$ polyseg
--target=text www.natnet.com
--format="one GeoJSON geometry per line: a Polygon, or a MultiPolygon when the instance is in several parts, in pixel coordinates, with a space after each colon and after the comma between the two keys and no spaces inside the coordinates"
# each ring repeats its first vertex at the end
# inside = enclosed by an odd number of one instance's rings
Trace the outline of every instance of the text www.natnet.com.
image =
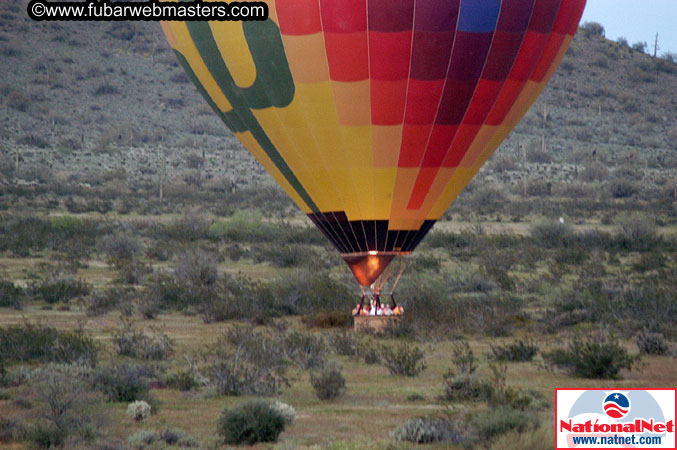
{"type": "Polygon", "coordinates": [[[268,5],[263,2],[205,2],[198,0],[183,2],[170,2],[154,0],[127,2],[115,2],[108,0],[66,1],[32,0],[27,7],[28,14],[33,20],[56,21],[151,21],[155,20],[170,21],[231,21],[264,20],[268,18],[268,5]]]}
{"type": "Polygon", "coordinates": [[[623,436],[613,435],[611,436],[573,436],[572,441],[575,446],[582,445],[619,446],[654,445],[661,445],[662,440],[660,436],[644,436],[638,437],[634,435],[630,436],[623,436]]]}

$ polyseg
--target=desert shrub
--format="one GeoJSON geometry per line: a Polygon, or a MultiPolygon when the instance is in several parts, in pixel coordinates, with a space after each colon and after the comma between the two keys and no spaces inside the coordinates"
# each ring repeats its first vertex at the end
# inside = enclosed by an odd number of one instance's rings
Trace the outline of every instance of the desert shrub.
{"type": "Polygon", "coordinates": [[[183,371],[168,375],[165,381],[168,387],[180,390],[181,391],[189,391],[196,388],[200,385],[196,379],[193,373],[189,371],[183,371]]]}
{"type": "Polygon", "coordinates": [[[514,430],[497,437],[491,446],[491,450],[542,450],[545,442],[555,442],[554,431],[546,427],[540,427],[532,430],[521,432],[514,430]]]}
{"type": "Polygon", "coordinates": [[[453,402],[482,401],[489,401],[495,395],[493,387],[489,382],[472,374],[457,374],[452,371],[448,371],[443,378],[443,389],[442,400],[453,402]]]}
{"type": "Polygon", "coordinates": [[[127,417],[131,420],[135,422],[144,422],[150,417],[151,413],[151,406],[147,402],[143,401],[134,401],[128,405],[126,413],[127,417]]]}
{"type": "Polygon", "coordinates": [[[296,410],[290,405],[276,400],[270,404],[270,407],[281,415],[282,415],[287,425],[290,425],[294,423],[296,415],[296,410]]]}
{"type": "Polygon", "coordinates": [[[461,340],[453,343],[452,354],[452,362],[456,367],[460,374],[465,375],[470,375],[474,373],[477,367],[476,364],[476,359],[472,350],[466,340],[461,340]]]}
{"type": "Polygon", "coordinates": [[[381,364],[382,360],[382,357],[378,347],[371,345],[366,345],[361,352],[365,363],[370,365],[377,364],[381,364]]]}
{"type": "Polygon", "coordinates": [[[344,394],[346,390],[345,381],[345,377],[343,376],[341,367],[336,363],[332,362],[327,364],[322,368],[317,371],[311,372],[310,381],[317,396],[320,400],[327,401],[335,400],[336,399],[344,394]]]}
{"type": "MultiPolygon", "coordinates": [[[[338,280],[331,276],[329,272],[322,270],[310,270],[302,269],[281,275],[270,283],[268,287],[270,294],[274,300],[272,307],[283,314],[297,314],[303,311],[324,312],[342,311],[339,315],[327,317],[326,325],[334,324],[346,326],[350,317],[345,312],[345,306],[353,295],[351,288],[346,282],[338,280]]],[[[318,320],[323,317],[317,316],[318,320]]]]}
{"type": "Polygon", "coordinates": [[[338,355],[354,357],[360,354],[362,347],[362,341],[353,332],[343,331],[335,332],[328,335],[328,341],[331,349],[338,355]]]}
{"type": "Polygon", "coordinates": [[[585,167],[580,176],[582,180],[586,182],[605,181],[609,175],[609,171],[606,165],[600,162],[595,161],[585,167]]]}
{"type": "Polygon", "coordinates": [[[109,95],[115,95],[120,92],[118,87],[114,85],[107,83],[102,83],[95,88],[91,93],[96,96],[109,95]]]}
{"type": "Polygon", "coordinates": [[[223,395],[268,395],[277,392],[281,386],[289,383],[286,370],[289,363],[285,355],[284,347],[279,341],[279,337],[250,327],[239,326],[230,328],[210,347],[208,357],[210,378],[215,385],[217,392],[223,395]]]}
{"type": "Polygon", "coordinates": [[[605,36],[605,29],[600,23],[596,22],[585,22],[579,27],[585,37],[600,36],[605,36]]]}
{"type": "Polygon", "coordinates": [[[113,336],[113,342],[119,355],[127,356],[149,360],[165,360],[174,352],[174,342],[163,330],[152,327],[149,329],[154,333],[150,335],[138,330],[130,319],[121,318],[121,323],[118,329],[113,336]]]}
{"type": "Polygon", "coordinates": [[[459,332],[484,333],[492,335],[509,335],[517,317],[522,314],[522,300],[501,292],[490,292],[471,296],[454,293],[450,286],[465,285],[465,280],[460,281],[448,275],[434,275],[417,273],[403,277],[399,289],[399,297],[405,299],[402,304],[405,309],[404,319],[413,325],[417,333],[441,336],[459,332]],[[431,316],[437,319],[433,322],[429,321],[431,316]]]}
{"type": "Polygon", "coordinates": [[[99,368],[93,376],[92,382],[94,387],[103,393],[110,402],[131,402],[139,400],[144,400],[149,401],[150,389],[148,378],[150,374],[148,369],[142,366],[123,364],[99,368]]]}
{"type": "Polygon", "coordinates": [[[598,336],[589,336],[584,339],[579,337],[575,338],[565,347],[560,347],[549,352],[543,353],[544,360],[551,365],[557,366],[569,374],[585,378],[616,379],[620,378],[619,372],[623,368],[630,370],[638,357],[630,355],[627,350],[622,347],[615,338],[604,335],[598,336]]]}
{"type": "Polygon", "coordinates": [[[407,401],[412,402],[423,401],[425,400],[425,396],[422,394],[418,393],[415,393],[408,395],[406,398],[407,401]]]}
{"type": "Polygon", "coordinates": [[[294,331],[290,331],[284,338],[283,344],[287,358],[293,361],[303,369],[313,369],[324,366],[327,361],[327,346],[322,336],[309,333],[294,331]]]}
{"type": "Polygon", "coordinates": [[[622,216],[617,219],[617,233],[616,237],[618,244],[621,248],[626,250],[643,251],[653,248],[660,242],[660,238],[658,237],[655,222],[650,218],[640,213],[635,213],[622,216]]]}
{"type": "Polygon", "coordinates": [[[483,252],[480,258],[480,266],[486,271],[488,275],[500,285],[502,289],[511,290],[514,286],[514,280],[509,276],[508,272],[517,260],[517,256],[513,250],[506,250],[500,251],[489,251],[483,252]]]}
{"type": "Polygon", "coordinates": [[[660,269],[666,266],[668,261],[664,253],[657,249],[655,249],[649,252],[642,253],[639,257],[633,264],[633,268],[639,272],[646,272],[660,269]]]}
{"type": "Polygon", "coordinates": [[[24,300],[24,292],[22,288],[8,280],[0,279],[0,307],[10,307],[16,309],[22,309],[24,300]]]}
{"type": "Polygon", "coordinates": [[[506,156],[502,157],[494,158],[493,157],[491,166],[495,172],[501,173],[507,171],[513,171],[519,168],[515,158],[506,156]]]}
{"type": "Polygon", "coordinates": [[[500,407],[481,412],[477,414],[470,420],[476,434],[480,440],[490,440],[497,436],[513,431],[520,433],[536,429],[539,424],[537,418],[529,413],[517,410],[507,407],[500,407]]]}
{"type": "Polygon", "coordinates": [[[276,442],[279,435],[285,429],[285,418],[266,401],[260,400],[252,400],[223,410],[217,421],[217,432],[224,440],[225,444],[247,444],[252,445],[258,442],[276,442]]]}
{"type": "Polygon", "coordinates": [[[140,242],[136,236],[129,231],[119,231],[113,234],[108,234],[100,238],[97,243],[97,249],[106,255],[108,261],[118,266],[124,261],[130,260],[142,250],[140,242]]]}
{"type": "Polygon", "coordinates": [[[629,198],[631,197],[639,192],[639,187],[633,182],[629,180],[623,179],[615,179],[610,181],[608,185],[609,192],[612,197],[618,199],[629,198]]]}
{"type": "Polygon", "coordinates": [[[91,336],[82,329],[60,331],[54,328],[38,325],[32,325],[27,323],[22,326],[15,325],[10,327],[0,328],[0,359],[6,363],[35,361],[40,362],[60,362],[64,363],[75,362],[92,365],[96,364],[100,348],[91,336]]]}
{"type": "Polygon", "coordinates": [[[51,274],[45,279],[31,285],[29,291],[35,296],[42,299],[48,303],[66,303],[75,297],[87,295],[90,291],[90,286],[81,280],[77,279],[71,275],[59,273],[51,274]]]}
{"type": "Polygon", "coordinates": [[[11,417],[0,417],[0,443],[6,443],[22,441],[26,439],[27,430],[23,423],[11,417]]]}
{"type": "Polygon", "coordinates": [[[63,431],[51,425],[43,423],[38,423],[29,429],[27,435],[28,440],[36,447],[48,449],[62,446],[67,436],[63,431]]]}
{"type": "Polygon", "coordinates": [[[636,337],[636,342],[641,354],[654,355],[666,355],[669,351],[669,344],[663,335],[659,333],[652,333],[646,330],[642,330],[636,337]]]}
{"type": "Polygon", "coordinates": [[[131,448],[135,450],[162,448],[175,446],[181,448],[195,448],[199,447],[199,442],[193,437],[181,430],[168,428],[163,430],[141,430],[130,436],[127,441],[131,448]]]}
{"type": "Polygon", "coordinates": [[[107,313],[122,304],[123,305],[129,303],[132,299],[136,292],[133,288],[118,287],[114,287],[101,291],[96,291],[84,298],[84,303],[87,316],[99,316],[107,313]]]}
{"type": "Polygon", "coordinates": [[[278,267],[305,267],[317,269],[325,269],[331,267],[331,262],[326,256],[326,252],[321,252],[306,244],[295,244],[279,245],[276,243],[271,245],[265,244],[256,246],[252,248],[252,257],[255,262],[269,262],[278,267]]]}
{"type": "Polygon", "coordinates": [[[515,362],[530,361],[534,358],[539,351],[538,346],[532,342],[527,340],[520,339],[504,345],[491,346],[491,354],[488,356],[498,361],[511,361],[515,362]]]}
{"type": "Polygon", "coordinates": [[[200,210],[196,208],[191,208],[180,217],[173,222],[165,226],[160,230],[162,235],[167,238],[184,242],[189,241],[195,241],[207,236],[207,231],[210,226],[210,220],[208,216],[200,210]]]}
{"type": "Polygon", "coordinates": [[[637,41],[639,42],[634,43],[631,48],[636,51],[638,51],[644,53],[645,53],[648,47],[648,44],[645,42],[637,41]]]}
{"type": "Polygon", "coordinates": [[[40,372],[32,384],[31,389],[38,401],[37,406],[39,420],[29,429],[28,438],[31,442],[39,447],[48,448],[61,445],[66,439],[79,433],[86,434],[94,426],[92,422],[98,419],[98,415],[94,410],[99,400],[97,395],[87,389],[84,380],[71,370],[53,367],[52,370],[45,370],[40,372]]]}
{"type": "Polygon", "coordinates": [[[458,444],[464,442],[465,438],[460,427],[446,418],[432,417],[409,418],[406,422],[392,433],[392,437],[398,441],[404,441],[419,444],[443,442],[441,443],[458,444]]]}
{"type": "Polygon", "coordinates": [[[324,328],[350,328],[352,325],[352,317],[348,312],[342,311],[320,311],[306,314],[302,317],[302,321],[307,327],[324,328]]]}
{"type": "Polygon", "coordinates": [[[533,239],[534,239],[543,246],[547,248],[551,248],[566,247],[572,245],[575,240],[575,234],[569,225],[552,221],[554,222],[543,222],[535,225],[531,228],[530,233],[533,239]]]}
{"type": "Polygon", "coordinates": [[[426,369],[425,356],[424,350],[412,344],[403,342],[393,345],[381,345],[380,348],[382,363],[389,371],[392,375],[406,376],[413,377],[418,375],[426,369]]]}

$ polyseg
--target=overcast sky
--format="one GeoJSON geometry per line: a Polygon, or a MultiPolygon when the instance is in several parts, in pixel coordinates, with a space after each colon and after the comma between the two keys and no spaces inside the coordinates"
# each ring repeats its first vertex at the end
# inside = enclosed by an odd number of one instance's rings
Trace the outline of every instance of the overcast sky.
{"type": "Polygon", "coordinates": [[[668,52],[677,53],[677,0],[587,0],[587,5],[581,23],[588,21],[598,22],[604,26],[607,38],[615,41],[619,37],[625,37],[631,45],[637,42],[647,42],[649,53],[653,54],[655,35],[659,33],[659,55],[668,52]]]}

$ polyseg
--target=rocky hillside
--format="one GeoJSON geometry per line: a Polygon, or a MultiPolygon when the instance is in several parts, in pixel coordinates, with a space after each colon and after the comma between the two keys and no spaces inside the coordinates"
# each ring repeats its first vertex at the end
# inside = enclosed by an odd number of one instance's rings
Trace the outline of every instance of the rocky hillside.
{"type": "MultiPolygon", "coordinates": [[[[26,0],[3,0],[0,4],[0,182],[7,186],[14,183],[34,184],[56,179],[88,185],[100,183],[102,173],[119,175],[142,186],[156,185],[164,164],[169,181],[186,185],[239,186],[271,180],[217,119],[177,65],[157,22],[33,22],[25,12],[26,0]]],[[[579,33],[561,66],[542,96],[481,174],[514,185],[528,170],[527,176],[553,177],[565,183],[575,180],[579,171],[595,164],[637,172],[633,177],[665,183],[677,179],[677,66],[597,36],[579,33]]]]}

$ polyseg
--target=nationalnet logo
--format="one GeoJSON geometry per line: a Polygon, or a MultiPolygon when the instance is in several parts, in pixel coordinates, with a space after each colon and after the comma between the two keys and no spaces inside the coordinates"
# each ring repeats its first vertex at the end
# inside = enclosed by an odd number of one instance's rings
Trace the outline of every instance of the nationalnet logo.
{"type": "Polygon", "coordinates": [[[557,449],[583,448],[590,449],[625,449],[629,448],[652,449],[676,449],[675,417],[676,389],[643,390],[637,389],[592,389],[586,390],[556,389],[556,423],[557,449]]]}

